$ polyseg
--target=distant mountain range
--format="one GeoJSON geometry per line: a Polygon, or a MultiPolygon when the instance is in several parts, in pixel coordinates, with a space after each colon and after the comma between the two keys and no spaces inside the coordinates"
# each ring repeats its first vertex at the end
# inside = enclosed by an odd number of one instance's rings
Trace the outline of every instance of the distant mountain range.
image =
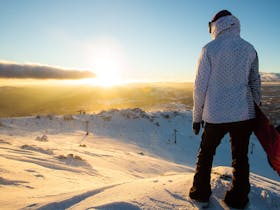
{"type": "Polygon", "coordinates": [[[280,82],[280,73],[272,73],[260,72],[261,80],[263,82],[280,82]]]}

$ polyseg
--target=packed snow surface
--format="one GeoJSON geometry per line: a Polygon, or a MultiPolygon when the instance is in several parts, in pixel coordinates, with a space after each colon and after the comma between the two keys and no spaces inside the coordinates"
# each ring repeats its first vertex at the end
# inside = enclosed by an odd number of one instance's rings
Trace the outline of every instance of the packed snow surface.
{"type": "MultiPolygon", "coordinates": [[[[130,210],[145,209],[199,209],[199,206],[188,197],[188,192],[192,184],[197,152],[199,148],[200,136],[193,136],[191,128],[192,119],[190,111],[180,112],[155,112],[147,113],[139,109],[128,109],[126,110],[112,110],[90,115],[58,116],[38,116],[18,118],[6,118],[0,120],[0,186],[1,190],[0,203],[1,209],[42,209],[46,210],[61,209],[126,209],[130,210]]],[[[276,172],[271,169],[267,162],[266,156],[255,136],[252,135],[249,150],[251,191],[249,195],[250,203],[247,209],[273,210],[280,209],[280,180],[276,172]]],[[[222,201],[225,191],[230,188],[231,178],[231,156],[229,139],[227,135],[217,149],[211,178],[212,192],[209,209],[230,209],[222,201]]]]}

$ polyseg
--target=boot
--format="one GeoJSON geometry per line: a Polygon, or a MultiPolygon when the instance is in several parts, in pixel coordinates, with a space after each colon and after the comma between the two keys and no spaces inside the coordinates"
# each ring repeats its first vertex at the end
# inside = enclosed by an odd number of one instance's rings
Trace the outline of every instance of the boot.
{"type": "Polygon", "coordinates": [[[224,201],[229,207],[239,209],[244,209],[247,205],[249,202],[248,195],[241,192],[237,192],[233,190],[230,190],[226,192],[225,196],[224,201]]]}

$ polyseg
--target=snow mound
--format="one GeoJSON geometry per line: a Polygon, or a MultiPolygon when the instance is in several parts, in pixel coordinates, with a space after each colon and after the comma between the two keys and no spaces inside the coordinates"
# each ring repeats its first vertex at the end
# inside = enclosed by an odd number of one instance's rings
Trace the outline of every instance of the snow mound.
{"type": "Polygon", "coordinates": [[[53,153],[54,152],[50,149],[44,149],[39,147],[35,145],[23,145],[19,148],[26,150],[34,151],[45,154],[52,155],[53,153]]]}
{"type": "Polygon", "coordinates": [[[113,118],[112,117],[120,116],[125,119],[141,119],[139,118],[145,119],[149,119],[150,117],[150,115],[141,109],[139,108],[135,108],[131,109],[122,109],[124,110],[112,109],[107,111],[103,111],[98,114],[97,116],[99,116],[103,118],[105,120],[109,121],[113,118]]]}
{"type": "Polygon", "coordinates": [[[89,166],[91,165],[87,163],[84,159],[77,155],[71,154],[66,155],[68,156],[62,155],[57,156],[57,160],[58,159],[68,165],[75,166],[89,166]]]}
{"type": "Polygon", "coordinates": [[[9,144],[10,146],[11,143],[3,139],[0,139],[0,144],[9,144]]]}
{"type": "MultiPolygon", "coordinates": [[[[280,209],[280,196],[276,189],[280,187],[280,183],[260,176],[253,173],[251,173],[250,176],[251,190],[249,196],[250,203],[248,209],[252,210],[263,209],[280,209]]],[[[211,186],[213,190],[212,195],[212,199],[217,201],[213,202],[220,205],[226,208],[224,203],[222,201],[225,192],[230,188],[232,180],[232,167],[223,167],[219,166],[221,167],[216,167],[212,169],[212,175],[211,186]]],[[[216,204],[214,209],[218,209],[216,204]]]]}
{"type": "Polygon", "coordinates": [[[18,180],[11,180],[0,177],[0,185],[13,185],[18,186],[24,183],[28,183],[27,182],[18,180]]]}
{"type": "Polygon", "coordinates": [[[125,202],[112,202],[114,203],[109,203],[104,205],[92,207],[93,208],[87,208],[90,209],[107,210],[126,209],[124,210],[141,210],[141,208],[140,208],[136,205],[131,203],[125,202]]]}
{"type": "Polygon", "coordinates": [[[44,142],[48,141],[48,136],[47,135],[43,135],[41,136],[37,136],[36,139],[37,141],[41,141],[44,142]]]}

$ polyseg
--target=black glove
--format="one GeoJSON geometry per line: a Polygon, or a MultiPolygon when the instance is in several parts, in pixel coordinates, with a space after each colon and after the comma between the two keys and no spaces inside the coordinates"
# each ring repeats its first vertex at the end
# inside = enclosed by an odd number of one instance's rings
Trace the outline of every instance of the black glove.
{"type": "Polygon", "coordinates": [[[196,135],[198,135],[200,130],[200,123],[194,122],[192,126],[193,129],[193,133],[196,135]]]}
{"type": "Polygon", "coordinates": [[[198,135],[200,130],[200,124],[201,124],[203,128],[204,126],[204,121],[198,123],[196,122],[194,122],[192,126],[193,130],[193,133],[196,135],[198,135]]]}

